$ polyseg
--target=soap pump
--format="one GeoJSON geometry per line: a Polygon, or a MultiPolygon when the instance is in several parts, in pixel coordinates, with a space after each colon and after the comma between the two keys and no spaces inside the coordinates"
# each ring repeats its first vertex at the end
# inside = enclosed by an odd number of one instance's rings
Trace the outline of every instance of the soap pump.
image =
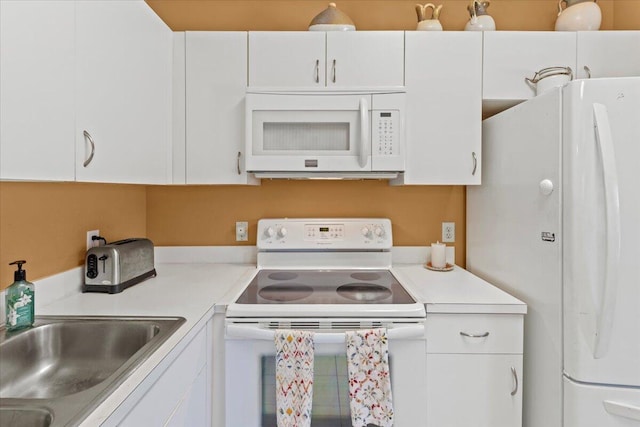
{"type": "Polygon", "coordinates": [[[22,265],[27,262],[24,260],[17,260],[8,265],[18,265],[17,269],[14,273],[14,282],[6,290],[6,331],[12,331],[32,327],[35,319],[34,312],[34,305],[35,289],[34,284],[26,280],[26,270],[22,270],[22,265]]]}

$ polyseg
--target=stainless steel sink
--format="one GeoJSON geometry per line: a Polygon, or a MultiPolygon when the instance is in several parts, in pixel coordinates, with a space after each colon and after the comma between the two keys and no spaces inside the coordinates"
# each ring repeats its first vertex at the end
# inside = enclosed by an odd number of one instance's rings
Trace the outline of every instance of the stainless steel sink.
{"type": "Polygon", "coordinates": [[[51,412],[49,410],[40,408],[10,408],[0,407],[0,426],[20,426],[43,427],[47,427],[51,426],[52,418],[51,412]]]}
{"type": "Polygon", "coordinates": [[[34,328],[11,333],[0,327],[0,425],[23,426],[57,426],[77,424],[93,410],[171,335],[186,320],[178,317],[44,317],[37,317],[34,328]]]}

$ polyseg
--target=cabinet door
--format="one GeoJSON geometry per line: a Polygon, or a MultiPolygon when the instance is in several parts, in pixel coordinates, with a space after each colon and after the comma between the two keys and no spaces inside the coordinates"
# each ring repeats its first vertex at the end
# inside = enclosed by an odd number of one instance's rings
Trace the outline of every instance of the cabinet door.
{"type": "Polygon", "coordinates": [[[617,77],[640,76],[640,31],[586,31],[577,33],[577,78],[586,78],[590,76],[594,78],[607,77],[617,77]]]}
{"type": "Polygon", "coordinates": [[[406,138],[406,170],[401,180],[403,184],[480,184],[482,96],[482,34],[478,32],[406,32],[406,89],[407,93],[406,138]]]}
{"type": "Polygon", "coordinates": [[[427,354],[427,425],[432,426],[463,427],[513,427],[522,425],[522,355],[494,354],[427,354]]]}
{"type": "Polygon", "coordinates": [[[497,31],[495,32],[484,32],[483,83],[483,100],[524,100],[535,96],[535,87],[525,81],[526,77],[532,78],[536,72],[544,68],[558,66],[575,68],[576,60],[576,32],[527,32],[497,31]]]}
{"type": "Polygon", "coordinates": [[[246,184],[251,181],[244,168],[245,105],[247,57],[247,32],[186,32],[186,184],[246,184]]]}
{"type": "Polygon", "coordinates": [[[0,179],[72,181],[75,177],[74,164],[74,75],[75,47],[74,35],[75,3],[66,1],[3,1],[0,6],[0,179]]]}
{"type": "Polygon", "coordinates": [[[180,420],[185,421],[184,426],[203,426],[210,417],[210,405],[206,400],[210,395],[211,381],[207,376],[209,360],[211,354],[207,338],[208,326],[201,329],[193,339],[140,400],[126,416],[123,420],[117,421],[117,425],[122,427],[178,425],[180,420]]]}
{"type": "Polygon", "coordinates": [[[77,67],[76,176],[79,181],[137,183],[167,183],[169,176],[171,121],[171,104],[172,32],[142,0],[128,1],[99,1],[77,1],[76,28],[77,67]],[[88,131],[95,145],[92,151],[89,137],[84,137],[84,131],[88,131]],[[92,160],[86,167],[82,165],[89,157],[94,152],[92,160]]]}
{"type": "Polygon", "coordinates": [[[274,87],[325,87],[325,32],[249,32],[249,75],[248,80],[249,86],[274,87]]]}
{"type": "Polygon", "coordinates": [[[388,86],[404,86],[404,31],[364,31],[362,32],[327,32],[327,87],[365,87],[388,86]]]}

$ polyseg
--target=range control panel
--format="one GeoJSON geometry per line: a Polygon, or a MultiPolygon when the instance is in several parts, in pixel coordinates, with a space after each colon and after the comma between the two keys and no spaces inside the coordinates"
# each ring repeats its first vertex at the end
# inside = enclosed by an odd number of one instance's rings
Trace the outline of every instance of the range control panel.
{"type": "Polygon", "coordinates": [[[263,219],[258,221],[258,228],[257,245],[259,250],[390,250],[392,245],[392,234],[391,223],[389,219],[310,219],[263,219]]]}

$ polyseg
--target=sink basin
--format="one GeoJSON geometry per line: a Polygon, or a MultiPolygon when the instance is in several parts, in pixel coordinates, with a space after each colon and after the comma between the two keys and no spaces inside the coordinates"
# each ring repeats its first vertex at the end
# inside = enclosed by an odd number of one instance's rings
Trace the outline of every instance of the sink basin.
{"type": "Polygon", "coordinates": [[[20,426],[43,427],[48,427],[51,425],[52,419],[51,413],[46,409],[34,408],[6,408],[0,407],[0,426],[20,426]]]}
{"type": "Polygon", "coordinates": [[[33,328],[16,332],[8,332],[0,327],[0,421],[0,425],[23,426],[44,426],[71,425],[82,420],[114,390],[170,336],[186,320],[178,317],[55,317],[43,316],[37,318],[33,328]]]}

